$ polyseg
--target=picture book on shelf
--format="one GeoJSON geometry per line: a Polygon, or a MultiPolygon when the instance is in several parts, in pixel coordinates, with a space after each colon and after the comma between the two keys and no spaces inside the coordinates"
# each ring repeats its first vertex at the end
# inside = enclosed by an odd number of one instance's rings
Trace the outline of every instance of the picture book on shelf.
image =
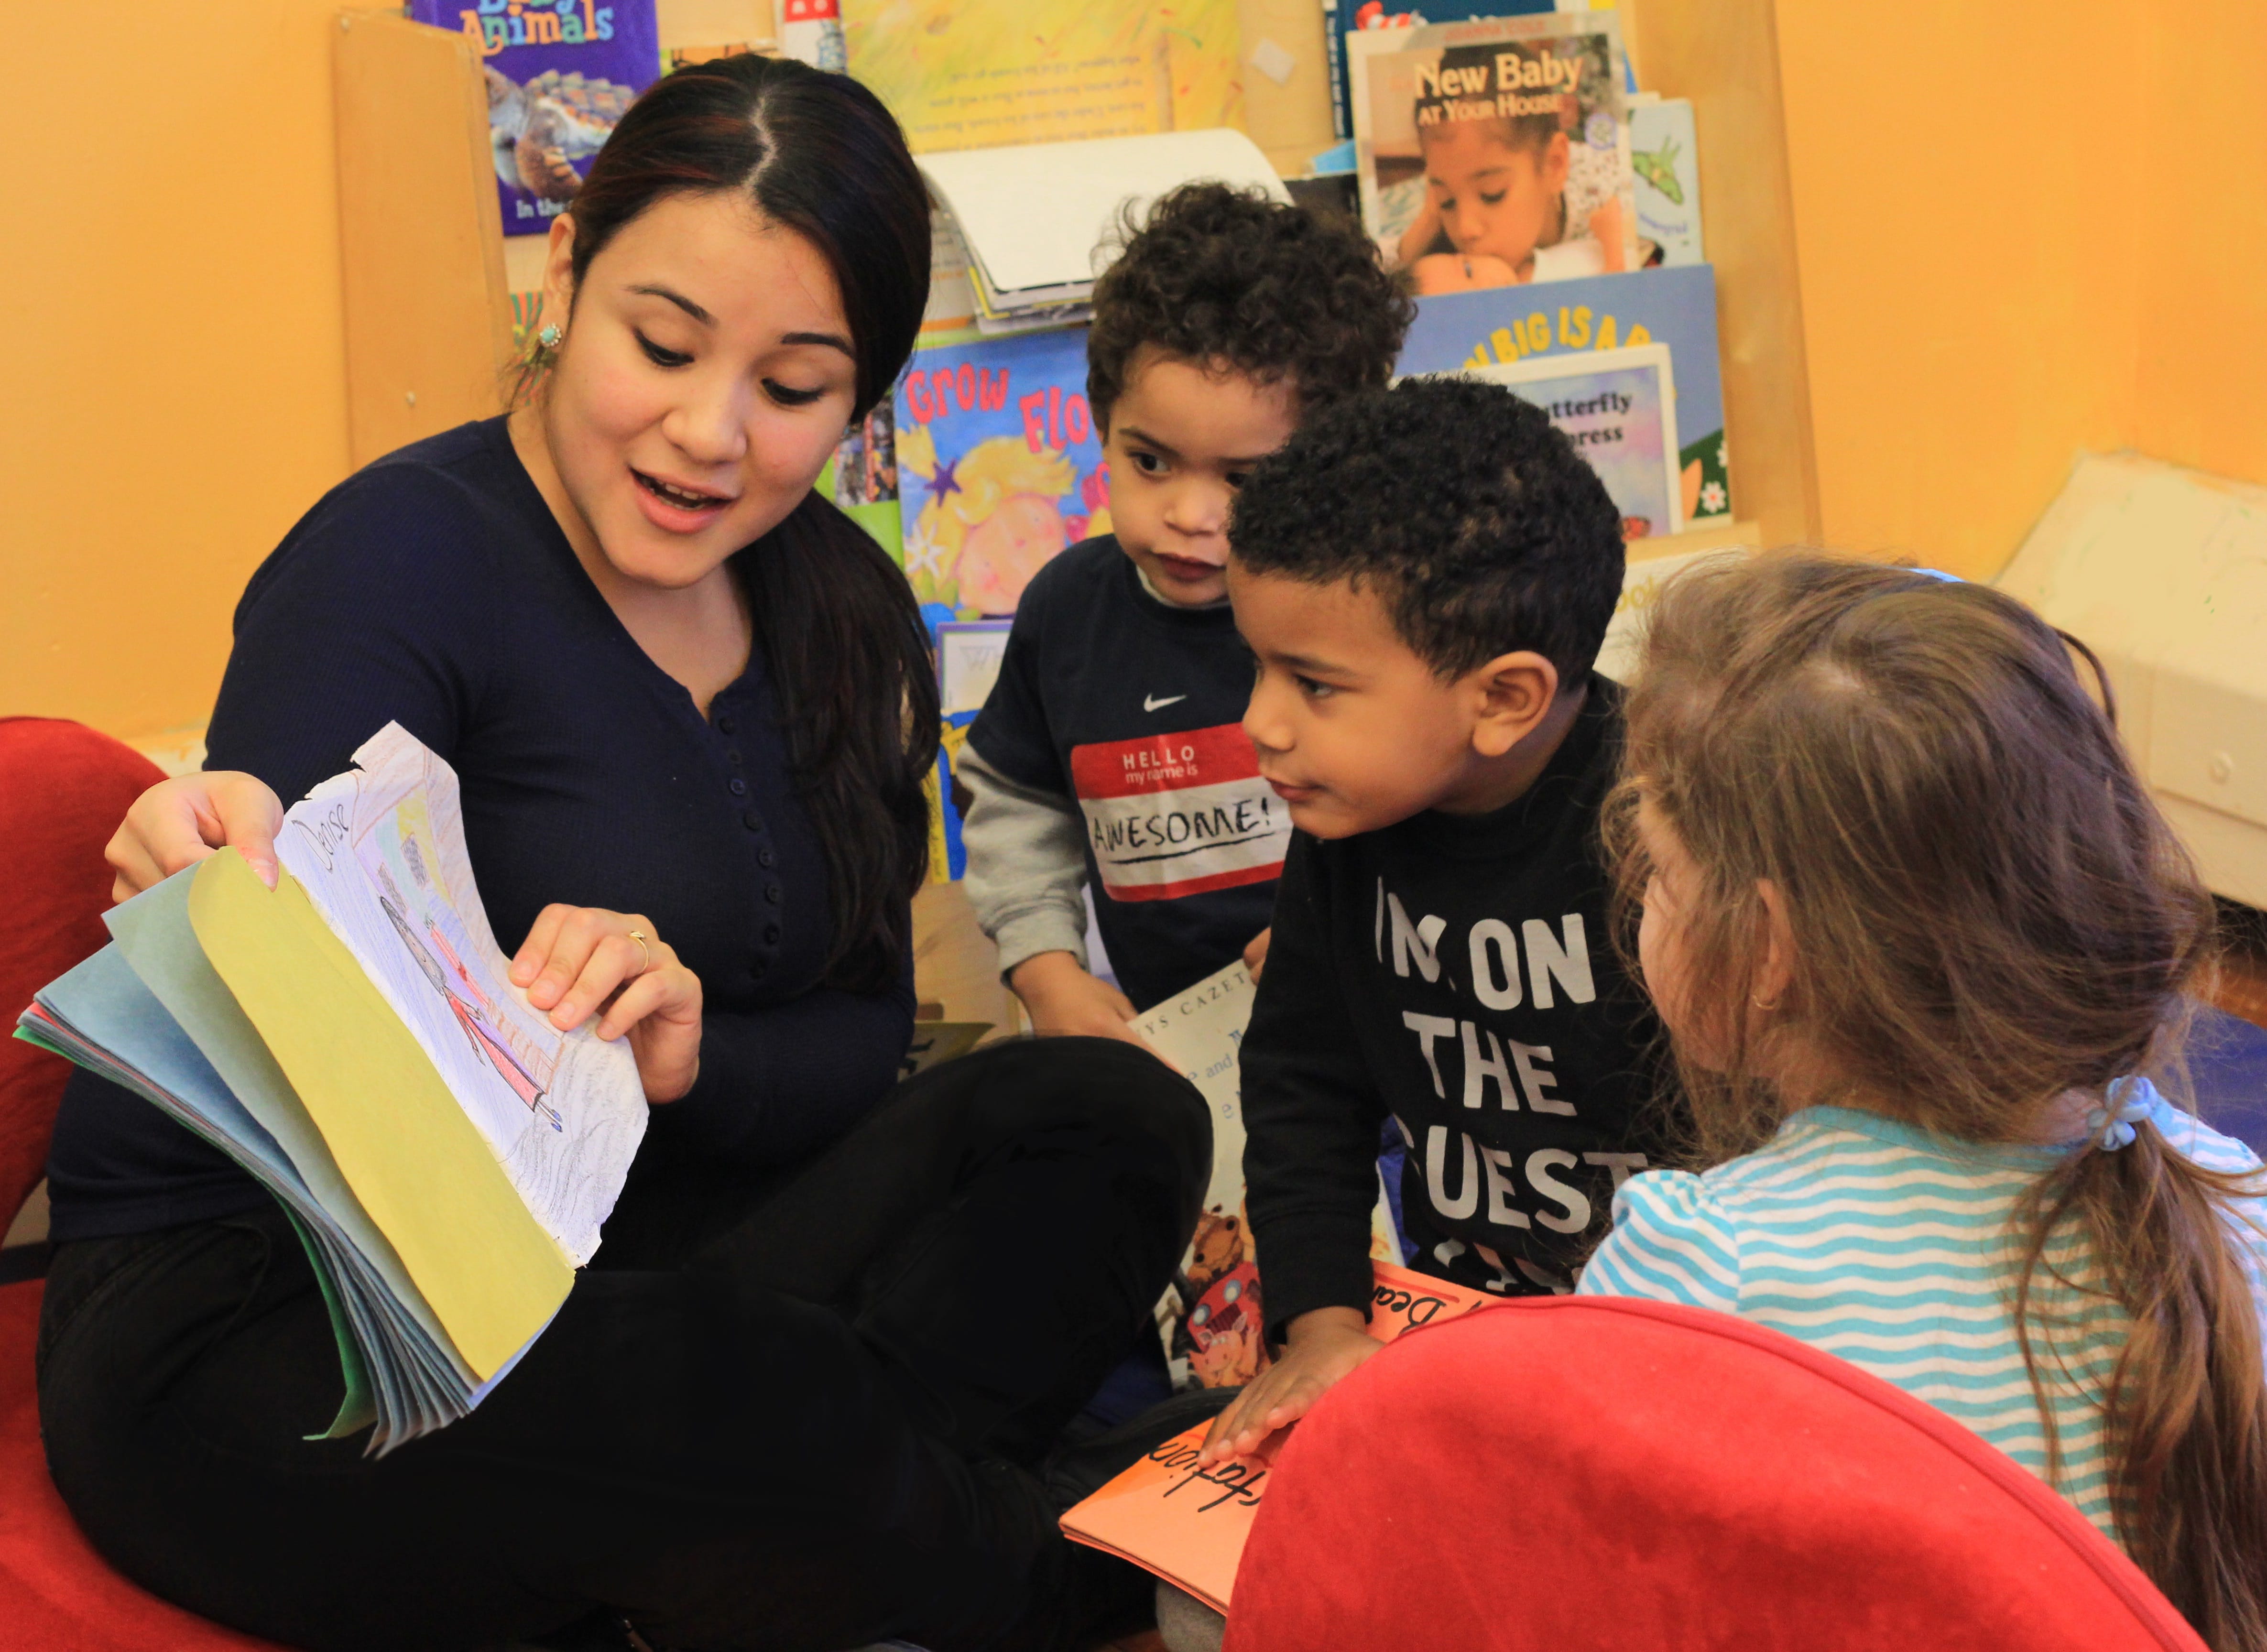
{"type": "MultiPolygon", "coordinates": [[[[1141,1461],[1061,1516],[1065,1535],[1140,1566],[1225,1614],[1228,1610],[1237,1566],[1272,1470],[1266,1461],[1236,1460],[1200,1467],[1198,1454],[1210,1423],[1199,1425],[1151,1450],[1141,1461]]],[[[1391,1264],[1373,1261],[1374,1289],[1368,1330],[1372,1339],[1388,1343],[1431,1324],[1446,1323],[1496,1299],[1391,1264]]]]}
{"type": "Polygon", "coordinates": [[[1073,542],[1110,531],[1105,462],[1086,394],[1085,333],[1076,328],[917,350],[894,392],[894,444],[904,567],[930,621],[1013,616],[1026,584],[1045,563],[1073,542]]]}
{"type": "Polygon", "coordinates": [[[1341,32],[1395,30],[1475,19],[1550,13],[1556,9],[1555,0],[1446,0],[1399,11],[1389,9],[1382,0],[1324,0],[1324,6],[1334,133],[1341,141],[1354,136],[1347,55],[1341,32]]]}
{"type": "Polygon", "coordinates": [[[229,848],[106,913],[113,943],[39,992],[18,1033],[121,1084],[235,1161],[281,1203],[300,1235],[330,1311],[346,1393],[328,1438],[370,1429],[377,1455],[469,1414],[542,1333],[593,1253],[646,1128],[648,1105],[627,1041],[600,1041],[591,1023],[563,1034],[514,987],[472,880],[454,771],[399,725],[389,723],[355,752],[356,768],[320,783],[286,813],[275,841],[281,871],[273,891],[229,848]]]}
{"type": "Polygon", "coordinates": [[[1363,219],[1390,268],[1405,270],[1420,295],[1613,274],[1633,268],[1634,205],[1618,14],[1610,11],[1485,19],[1350,33],[1346,39],[1353,92],[1357,181],[1363,219]]]}
{"type": "Polygon", "coordinates": [[[1475,377],[1500,383],[1544,411],[1599,476],[1621,516],[1625,540],[1662,537],[1682,530],[1676,397],[1669,348],[1656,342],[1559,356],[1544,356],[1467,370],[1475,377]]]}
{"type": "Polygon", "coordinates": [[[1678,471],[1678,520],[1687,527],[1729,519],[1734,510],[1727,458],[1713,271],[1705,263],[1560,283],[1544,288],[1508,287],[1421,297],[1395,371],[1401,375],[1475,369],[1544,358],[1574,372],[1584,354],[1657,342],[1668,347],[1673,372],[1678,471]]]}
{"type": "Polygon", "coordinates": [[[1685,99],[1662,99],[1646,94],[1632,101],[1630,114],[1632,155],[1640,265],[1684,265],[1705,262],[1695,121],[1691,103],[1685,99]]]}
{"type": "Polygon", "coordinates": [[[508,236],[543,231],[572,199],[592,158],[631,103],[661,72],[653,0],[408,0],[410,19],[461,32],[481,51],[489,114],[491,150],[498,183],[503,233],[508,236]]]}

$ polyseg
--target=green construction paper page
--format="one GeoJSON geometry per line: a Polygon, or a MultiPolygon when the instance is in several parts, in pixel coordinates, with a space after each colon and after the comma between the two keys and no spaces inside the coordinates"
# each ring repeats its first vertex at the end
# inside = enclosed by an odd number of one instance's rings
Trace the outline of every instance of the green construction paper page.
{"type": "Polygon", "coordinates": [[[334,1282],[312,1237],[297,1216],[285,1208],[284,1212],[303,1245],[323,1296],[337,1345],[344,1385],[341,1405],[336,1418],[325,1433],[303,1436],[311,1440],[344,1438],[373,1425],[378,1416],[369,1377],[334,1282]]]}

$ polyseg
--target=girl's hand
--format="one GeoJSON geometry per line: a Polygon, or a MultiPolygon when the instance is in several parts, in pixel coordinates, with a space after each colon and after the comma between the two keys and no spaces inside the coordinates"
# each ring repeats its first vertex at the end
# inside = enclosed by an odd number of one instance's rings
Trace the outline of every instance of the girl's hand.
{"type": "Polygon", "coordinates": [[[1304,1415],[1323,1393],[1374,1355],[1383,1346],[1368,1335],[1362,1313],[1348,1307],[1315,1310],[1290,1322],[1285,1353],[1215,1419],[1201,1449],[1200,1465],[1262,1455],[1271,1437],[1304,1415]]]}
{"type": "Polygon", "coordinates": [[[1138,1012],[1122,992],[1086,971],[1069,951],[1055,951],[1033,955],[1009,972],[1009,984],[1030,1013],[1034,1032],[1041,1036],[1079,1035],[1114,1038],[1147,1046],[1127,1024],[1138,1012]]]}
{"type": "Polygon", "coordinates": [[[114,870],[114,902],[128,899],[225,846],[235,846],[268,888],[275,888],[278,873],[273,840],[282,823],[283,810],[275,792],[255,777],[240,772],[218,771],[187,775],[163,781],[138,797],[105,850],[106,859],[114,870]]]}
{"type": "Polygon", "coordinates": [[[510,980],[526,990],[530,1002],[561,1031],[570,1031],[600,1010],[597,1036],[610,1041],[627,1034],[648,1102],[659,1105],[683,1097],[699,1076],[703,993],[699,980],[642,916],[554,903],[544,908],[510,964],[510,980]]]}
{"type": "Polygon", "coordinates": [[[1393,262],[1397,268],[1408,266],[1419,258],[1442,232],[1442,214],[1428,186],[1420,213],[1403,234],[1393,262]]]}

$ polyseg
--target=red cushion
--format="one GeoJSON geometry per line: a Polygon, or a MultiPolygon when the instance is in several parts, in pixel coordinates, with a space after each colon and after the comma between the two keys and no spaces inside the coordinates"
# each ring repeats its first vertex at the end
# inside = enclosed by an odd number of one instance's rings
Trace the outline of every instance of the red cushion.
{"type": "Polygon", "coordinates": [[[2113,1648],[2202,1649],[2203,1644],[2131,1561],[2068,1504],[2011,1459],[1939,1412],[1849,1363],[1728,1315],[1648,1303],[1572,1297],[1511,1303],[1403,1338],[1332,1391],[1291,1435],[1268,1484],[1235,1585],[1225,1652],[1453,1652],[1683,1648],[1837,1648],[1838,1652],[2089,1652],[2113,1648]]]}
{"type": "Polygon", "coordinates": [[[102,852],[136,796],[163,777],[154,764],[115,740],[75,723],[43,718],[0,718],[0,837],[10,855],[8,921],[0,928],[0,1231],[6,1227],[42,1173],[53,1119],[70,1067],[59,1058],[7,1035],[36,990],[99,949],[107,938],[99,916],[109,905],[112,877],[102,852]]]}
{"type": "Polygon", "coordinates": [[[34,1281],[0,1288],[0,1645],[65,1652],[275,1652],[274,1644],[220,1627],[148,1594],[114,1572],[90,1546],[62,1502],[48,1476],[40,1441],[33,1376],[33,1348],[42,1287],[34,1281]]]}

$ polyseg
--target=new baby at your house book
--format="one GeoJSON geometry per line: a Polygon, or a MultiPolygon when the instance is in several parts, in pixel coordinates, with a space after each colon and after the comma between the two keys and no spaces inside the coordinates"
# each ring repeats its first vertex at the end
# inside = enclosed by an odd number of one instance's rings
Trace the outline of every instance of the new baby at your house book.
{"type": "Polygon", "coordinates": [[[276,841],[280,877],[271,892],[234,849],[224,849],[105,914],[113,943],[37,994],[17,1033],[138,1093],[241,1165],[284,1207],[303,1240],[331,1312],[346,1393],[327,1438],[370,1429],[374,1455],[467,1415],[548,1325],[598,1240],[646,1127],[647,1104],[627,1043],[555,1030],[512,983],[472,880],[453,770],[397,724],[389,723],[355,753],[356,768],[321,783],[286,814],[276,841]]]}

